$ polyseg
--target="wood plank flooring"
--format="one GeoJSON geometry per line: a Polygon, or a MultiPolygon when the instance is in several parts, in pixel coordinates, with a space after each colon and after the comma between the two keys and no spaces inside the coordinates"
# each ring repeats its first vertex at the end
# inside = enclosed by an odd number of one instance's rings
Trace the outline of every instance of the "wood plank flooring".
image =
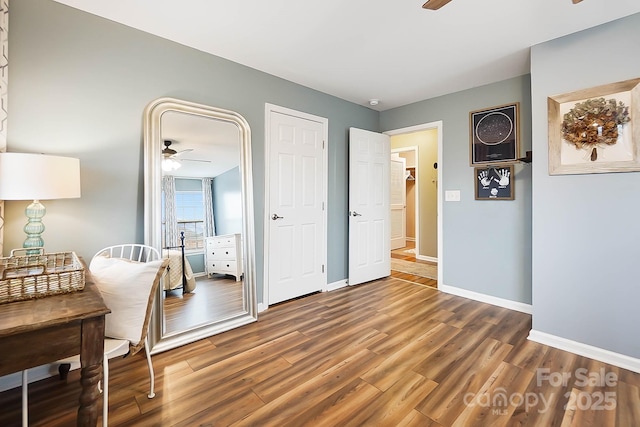
{"type": "Polygon", "coordinates": [[[412,252],[407,252],[410,250],[415,250],[415,242],[407,241],[406,246],[401,248],[395,249],[391,251],[391,257],[393,258],[400,259],[408,261],[416,261],[416,254],[412,252]]]}
{"type": "MultiPolygon", "coordinates": [[[[147,399],[148,379],[143,353],[110,362],[110,425],[119,426],[493,426],[630,427],[640,425],[640,375],[626,370],[526,340],[532,323],[529,315],[442,293],[433,288],[394,277],[290,301],[272,307],[260,314],[260,321],[152,357],[156,374],[156,398],[147,399]],[[604,384],[583,380],[588,374],[615,376],[615,381],[604,384]],[[564,383],[556,377],[565,375],[564,383]]],[[[79,371],[72,371],[67,384],[52,378],[30,385],[30,418],[32,426],[74,426],[79,371]]],[[[20,389],[0,393],[0,426],[20,426],[20,389]]]]}
{"type": "MultiPolygon", "coordinates": [[[[405,247],[397,249],[391,251],[391,257],[393,258],[411,262],[422,263],[434,265],[436,263],[421,260],[417,260],[414,253],[408,253],[407,250],[411,249],[415,249],[415,242],[407,241],[405,247]]],[[[391,277],[397,278],[432,287],[437,289],[437,280],[432,279],[411,274],[392,270],[391,273],[391,277]]]]}
{"type": "Polygon", "coordinates": [[[210,277],[204,276],[196,278],[196,289],[191,293],[182,294],[182,289],[173,290],[163,294],[165,329],[167,333],[182,331],[207,323],[227,318],[244,310],[243,291],[243,281],[236,281],[233,277],[219,274],[215,274],[210,277]]]}

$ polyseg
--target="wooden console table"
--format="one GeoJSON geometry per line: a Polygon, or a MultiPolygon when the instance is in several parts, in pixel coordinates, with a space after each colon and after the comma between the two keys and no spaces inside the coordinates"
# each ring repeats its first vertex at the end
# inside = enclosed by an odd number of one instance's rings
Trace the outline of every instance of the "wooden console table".
{"type": "Polygon", "coordinates": [[[24,370],[79,354],[81,361],[81,390],[77,420],[77,426],[95,426],[97,422],[99,393],[97,385],[101,378],[104,347],[105,315],[111,312],[106,306],[87,268],[85,274],[85,288],[81,291],[31,300],[0,304],[0,372],[0,376],[24,370]]]}

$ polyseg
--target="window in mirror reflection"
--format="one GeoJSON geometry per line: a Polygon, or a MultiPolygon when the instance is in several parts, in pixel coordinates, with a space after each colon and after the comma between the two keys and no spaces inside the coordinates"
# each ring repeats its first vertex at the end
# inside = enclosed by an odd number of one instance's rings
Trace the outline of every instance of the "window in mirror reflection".
{"type": "Polygon", "coordinates": [[[184,243],[186,251],[202,251],[204,247],[204,238],[215,234],[213,198],[211,196],[211,179],[207,178],[198,179],[184,178],[176,178],[172,176],[165,176],[163,180],[162,203],[162,247],[170,247],[179,245],[180,235],[184,233],[184,243]]]}
{"type": "Polygon", "coordinates": [[[204,210],[206,206],[203,201],[203,191],[176,191],[176,205],[177,227],[178,233],[184,233],[185,238],[184,242],[185,246],[185,250],[200,250],[204,248],[204,210]]]}

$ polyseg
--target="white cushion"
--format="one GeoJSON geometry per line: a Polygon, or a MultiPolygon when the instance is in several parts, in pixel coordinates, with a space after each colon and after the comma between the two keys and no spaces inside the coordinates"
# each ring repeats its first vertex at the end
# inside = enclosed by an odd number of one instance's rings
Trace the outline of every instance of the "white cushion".
{"type": "Polygon", "coordinates": [[[138,344],[142,336],[142,330],[150,297],[150,292],[157,273],[163,262],[162,259],[145,263],[133,262],[128,260],[98,256],[91,261],[90,270],[107,306],[112,312],[106,316],[105,334],[107,337],[128,340],[134,345],[138,344]]]}

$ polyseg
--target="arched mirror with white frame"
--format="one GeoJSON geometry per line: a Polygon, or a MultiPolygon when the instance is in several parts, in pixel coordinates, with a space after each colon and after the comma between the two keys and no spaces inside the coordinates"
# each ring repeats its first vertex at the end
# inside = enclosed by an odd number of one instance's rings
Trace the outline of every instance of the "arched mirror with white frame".
{"type": "Polygon", "coordinates": [[[170,260],[168,274],[164,276],[158,293],[155,298],[149,336],[152,353],[162,352],[257,320],[254,247],[252,179],[251,174],[251,136],[249,124],[242,116],[232,111],[171,98],[159,98],[149,104],[144,111],[144,133],[145,243],[157,249],[170,260]]]}

